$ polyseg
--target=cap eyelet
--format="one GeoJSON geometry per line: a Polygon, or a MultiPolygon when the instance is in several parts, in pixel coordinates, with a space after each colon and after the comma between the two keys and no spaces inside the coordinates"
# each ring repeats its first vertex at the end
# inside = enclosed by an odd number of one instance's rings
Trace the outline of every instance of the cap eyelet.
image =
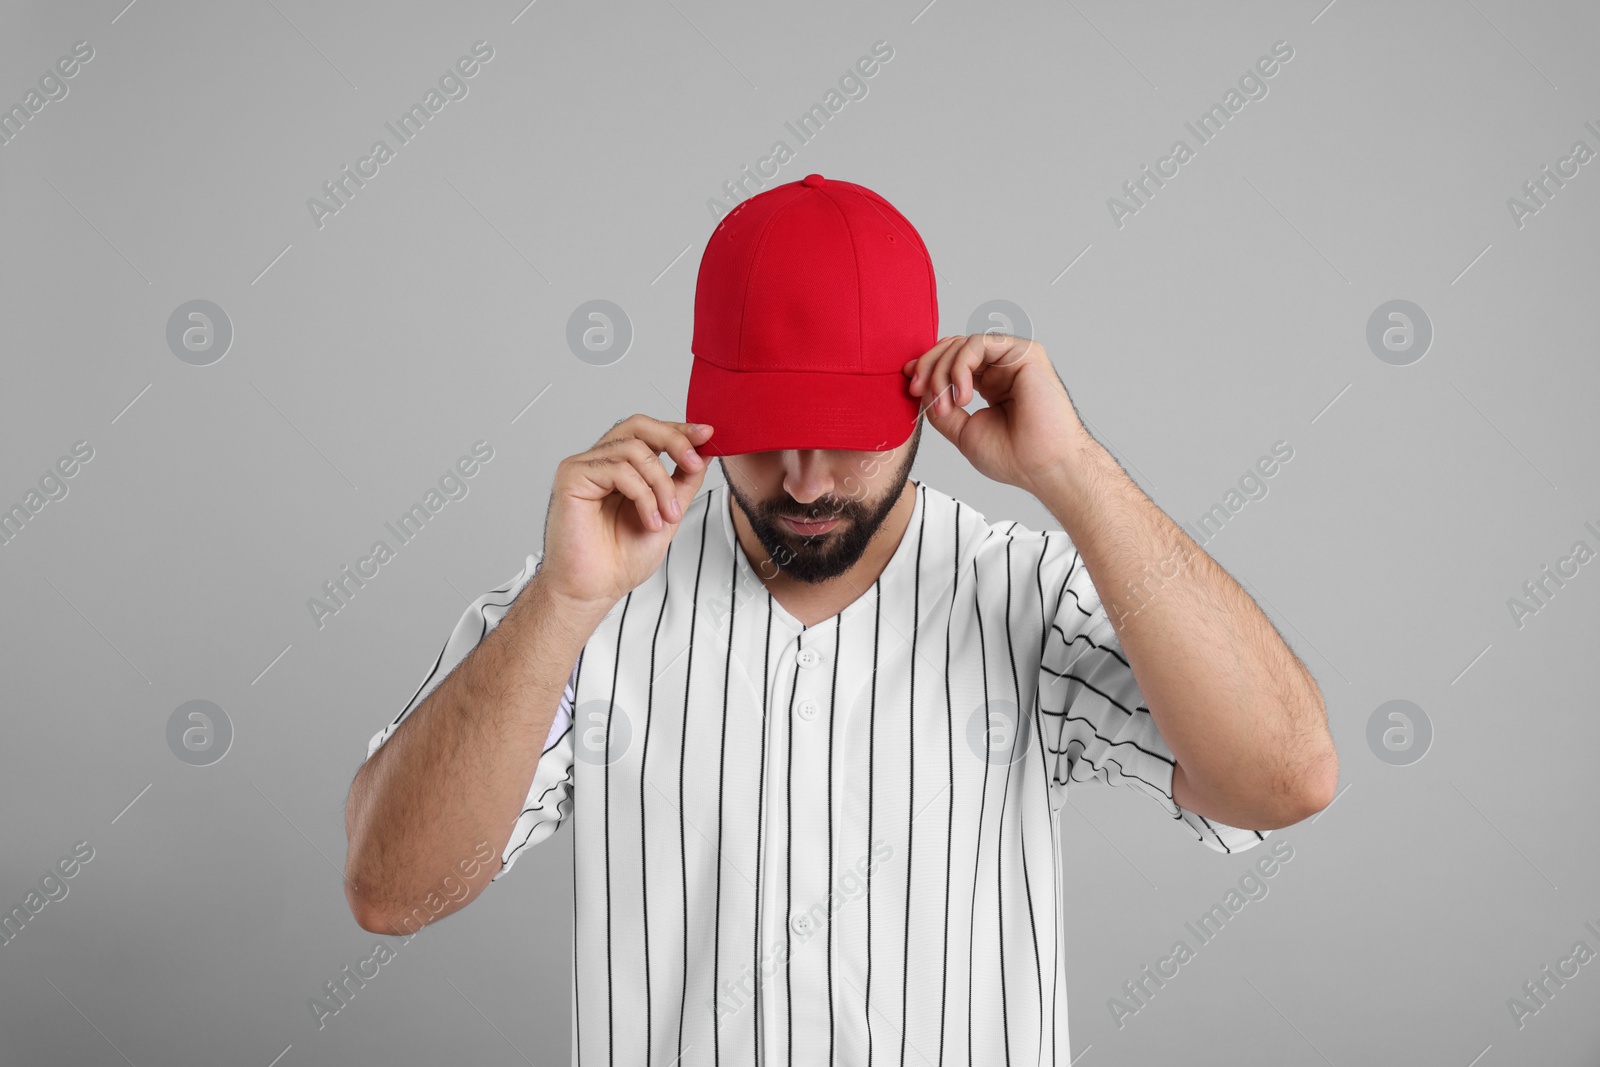
{"type": "Polygon", "coordinates": [[[896,236],[892,233],[886,233],[887,240],[891,243],[896,243],[896,236]]]}

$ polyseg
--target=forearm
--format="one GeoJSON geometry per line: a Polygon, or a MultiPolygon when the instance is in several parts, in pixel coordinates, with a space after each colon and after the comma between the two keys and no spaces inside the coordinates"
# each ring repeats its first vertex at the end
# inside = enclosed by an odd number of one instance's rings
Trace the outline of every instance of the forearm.
{"type": "Polygon", "coordinates": [[[1316,683],[1267,618],[1236,582],[1144,494],[1099,443],[1084,431],[1076,456],[1062,464],[1036,493],[1074,543],[1107,612],[1150,711],[1179,766],[1174,785],[1181,804],[1234,826],[1267,830],[1295,822],[1328,803],[1337,777],[1337,759],[1326,724],[1325,706],[1316,683]]]}
{"type": "Polygon", "coordinates": [[[352,784],[346,815],[347,830],[346,891],[353,912],[364,926],[409,910],[451,874],[468,883],[469,892],[436,918],[469,904],[499,869],[498,860],[520,813],[572,668],[604,613],[555,601],[536,575],[513,602],[504,618],[412,712],[362,767],[352,784]],[[495,848],[495,857],[467,879],[456,868],[485,840],[495,848]]]}

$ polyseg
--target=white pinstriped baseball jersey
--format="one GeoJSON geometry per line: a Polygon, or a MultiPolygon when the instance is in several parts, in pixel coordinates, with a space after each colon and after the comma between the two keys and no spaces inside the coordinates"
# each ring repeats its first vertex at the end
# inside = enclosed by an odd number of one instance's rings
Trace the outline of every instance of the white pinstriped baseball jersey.
{"type": "MultiPolygon", "coordinates": [[[[1177,807],[1171,796],[1173,757],[1150,715],[1087,572],[1066,533],[988,521],[971,507],[915,479],[916,511],[883,574],[837,616],[806,627],[769,595],[738,544],[725,483],[703,490],[690,505],[661,566],[603,619],[576,662],[495,880],[564,821],[574,821],[573,1062],[593,1065],[1066,1064],[1069,1058],[1058,830],[1066,783],[1093,780],[1134,787],[1208,848],[1229,853],[1260,843],[1267,832],[1234,828],[1177,807]]],[[[423,684],[399,717],[369,741],[369,757],[500,618],[540,564],[533,554],[515,578],[478,598],[465,612],[423,684]]]]}

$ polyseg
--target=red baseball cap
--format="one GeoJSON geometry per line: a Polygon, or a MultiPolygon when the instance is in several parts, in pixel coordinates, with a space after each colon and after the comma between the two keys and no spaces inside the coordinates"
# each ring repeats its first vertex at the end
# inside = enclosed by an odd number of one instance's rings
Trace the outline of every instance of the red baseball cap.
{"type": "Polygon", "coordinates": [[[686,420],[712,424],[714,437],[696,450],[708,455],[730,455],[791,448],[886,451],[908,440],[921,408],[901,367],[936,344],[938,319],[935,277],[929,253],[916,229],[885,199],[862,185],[812,175],[769,189],[740,202],[717,224],[702,255],[697,282],[686,420]]]}

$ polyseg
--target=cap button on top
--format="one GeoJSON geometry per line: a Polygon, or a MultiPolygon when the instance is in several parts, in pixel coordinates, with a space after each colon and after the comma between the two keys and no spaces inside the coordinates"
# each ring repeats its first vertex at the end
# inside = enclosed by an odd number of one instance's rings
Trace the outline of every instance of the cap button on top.
{"type": "Polygon", "coordinates": [[[809,188],[816,188],[825,184],[826,179],[819,174],[809,174],[802,179],[802,185],[809,188]]]}

